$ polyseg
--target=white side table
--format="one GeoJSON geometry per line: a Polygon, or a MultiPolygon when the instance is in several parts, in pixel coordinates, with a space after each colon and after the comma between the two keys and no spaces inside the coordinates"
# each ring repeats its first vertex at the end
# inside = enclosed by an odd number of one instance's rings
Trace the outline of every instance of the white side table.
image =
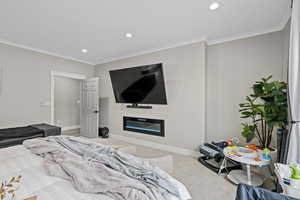
{"type": "MultiPolygon", "coordinates": [[[[229,153],[236,150],[237,154],[240,147],[239,146],[238,148],[233,150],[227,147],[223,150],[224,156],[225,156],[223,161],[222,166],[226,165],[226,159],[230,159],[240,163],[246,165],[246,171],[244,170],[234,170],[230,172],[227,176],[227,178],[236,184],[242,183],[255,186],[259,186],[263,184],[263,180],[262,178],[255,174],[251,174],[251,166],[260,166],[258,167],[266,166],[271,164],[271,161],[263,160],[259,161],[255,161],[254,158],[242,157],[238,157],[231,154],[229,153]]],[[[258,151],[257,154],[258,155],[263,153],[258,151]]]]}

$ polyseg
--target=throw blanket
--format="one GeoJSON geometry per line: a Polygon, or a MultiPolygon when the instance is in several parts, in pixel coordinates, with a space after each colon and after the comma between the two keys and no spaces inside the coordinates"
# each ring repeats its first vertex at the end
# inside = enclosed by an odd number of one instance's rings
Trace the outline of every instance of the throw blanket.
{"type": "Polygon", "coordinates": [[[60,177],[65,179],[71,181],[75,188],[81,192],[92,193],[102,193],[116,200],[168,200],[175,197],[179,200],[185,200],[189,198],[189,194],[186,189],[182,190],[178,186],[180,183],[159,168],[142,159],[123,152],[118,151],[110,147],[87,143],[82,142],[65,136],[54,136],[56,137],[40,138],[25,141],[23,145],[33,153],[44,158],[44,164],[46,171],[49,175],[60,177]]]}
{"type": "Polygon", "coordinates": [[[300,200],[294,198],[267,190],[262,188],[250,186],[249,185],[239,184],[238,186],[236,198],[235,200],[276,200],[300,200]]]}

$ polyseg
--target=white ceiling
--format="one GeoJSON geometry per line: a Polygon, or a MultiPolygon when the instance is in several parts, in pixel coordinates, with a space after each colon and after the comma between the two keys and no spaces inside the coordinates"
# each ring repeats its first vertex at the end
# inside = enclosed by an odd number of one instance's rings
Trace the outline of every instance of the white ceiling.
{"type": "Polygon", "coordinates": [[[0,0],[0,41],[58,55],[83,61],[89,63],[95,64],[165,48],[207,39],[211,43],[253,34],[275,31],[283,27],[288,18],[290,0],[125,0],[0,0]],[[220,8],[211,12],[208,8],[213,1],[220,2],[220,8]],[[127,32],[134,34],[132,39],[124,37],[127,32]],[[80,51],[84,48],[88,50],[86,55],[80,51]]]}

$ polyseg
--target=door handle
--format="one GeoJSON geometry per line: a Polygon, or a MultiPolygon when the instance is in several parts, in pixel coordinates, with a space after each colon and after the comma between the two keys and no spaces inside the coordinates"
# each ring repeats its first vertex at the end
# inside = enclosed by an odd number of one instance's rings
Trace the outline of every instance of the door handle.
{"type": "Polygon", "coordinates": [[[97,110],[94,111],[95,115],[96,114],[100,112],[97,110]]]}

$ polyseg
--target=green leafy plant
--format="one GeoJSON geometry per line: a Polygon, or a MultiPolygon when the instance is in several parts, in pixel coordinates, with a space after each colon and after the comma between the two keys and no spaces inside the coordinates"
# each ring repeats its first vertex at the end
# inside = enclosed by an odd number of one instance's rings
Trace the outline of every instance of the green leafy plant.
{"type": "Polygon", "coordinates": [[[246,139],[247,142],[251,142],[255,137],[258,139],[260,147],[263,148],[270,148],[274,128],[285,128],[287,125],[287,84],[284,82],[275,81],[271,81],[272,75],[267,78],[262,78],[262,80],[255,83],[252,88],[253,92],[252,94],[246,97],[246,102],[239,104],[240,108],[241,118],[248,120],[242,123],[243,128],[242,130],[242,134],[246,139]]]}
{"type": "Polygon", "coordinates": [[[15,193],[17,189],[14,185],[20,183],[21,179],[21,176],[16,176],[18,177],[12,177],[9,181],[5,181],[1,183],[0,190],[0,200],[4,200],[7,196],[8,195],[10,195],[12,200],[15,197],[15,193]]]}

